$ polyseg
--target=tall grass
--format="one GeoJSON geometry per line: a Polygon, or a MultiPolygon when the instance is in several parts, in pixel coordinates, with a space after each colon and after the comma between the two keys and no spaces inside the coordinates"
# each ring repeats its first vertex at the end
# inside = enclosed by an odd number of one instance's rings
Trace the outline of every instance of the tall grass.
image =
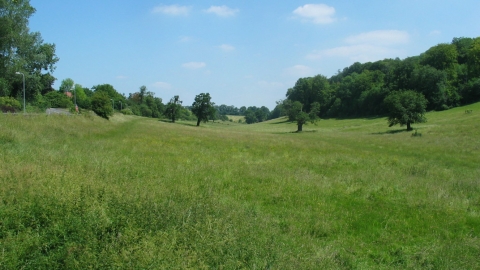
{"type": "Polygon", "coordinates": [[[110,122],[94,117],[44,116],[0,116],[0,269],[99,268],[128,268],[315,269],[406,269],[480,269],[480,166],[480,128],[478,115],[480,104],[473,104],[473,114],[463,114],[464,108],[426,114],[429,122],[414,126],[423,136],[415,137],[399,128],[388,128],[385,119],[322,120],[316,125],[305,126],[306,132],[297,135],[295,125],[281,119],[253,125],[209,123],[196,128],[189,121],[174,124],[117,114],[110,122]]]}

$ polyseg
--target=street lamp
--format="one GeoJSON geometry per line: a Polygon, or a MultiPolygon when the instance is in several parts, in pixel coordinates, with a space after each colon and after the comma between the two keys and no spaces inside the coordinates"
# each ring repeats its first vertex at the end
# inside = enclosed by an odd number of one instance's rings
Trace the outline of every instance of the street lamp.
{"type": "Polygon", "coordinates": [[[24,114],[26,113],[25,102],[25,76],[24,74],[20,72],[16,72],[15,74],[20,75],[22,75],[23,79],[23,108],[24,114]]]}
{"type": "Polygon", "coordinates": [[[78,107],[76,101],[76,89],[74,85],[73,89],[74,93],[74,97],[75,109],[76,113],[78,113],[78,107]]]}

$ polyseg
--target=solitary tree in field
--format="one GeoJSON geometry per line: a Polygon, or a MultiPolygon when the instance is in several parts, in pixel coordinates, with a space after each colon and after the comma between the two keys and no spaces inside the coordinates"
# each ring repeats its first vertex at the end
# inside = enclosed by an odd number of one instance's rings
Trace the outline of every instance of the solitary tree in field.
{"type": "Polygon", "coordinates": [[[312,103],[308,112],[304,111],[304,105],[298,101],[292,102],[286,102],[284,106],[286,110],[290,121],[295,121],[297,124],[297,132],[303,131],[303,125],[309,122],[314,123],[319,120],[318,115],[320,111],[320,104],[317,102],[312,103]]]}
{"type": "Polygon", "coordinates": [[[193,114],[197,116],[197,126],[199,126],[201,121],[206,122],[215,115],[215,111],[214,104],[215,103],[211,102],[211,98],[209,93],[201,93],[195,97],[195,101],[193,102],[191,110],[193,114]]]}
{"type": "Polygon", "coordinates": [[[181,107],[182,101],[179,100],[179,96],[177,95],[173,97],[167,105],[165,111],[165,116],[170,119],[174,123],[179,116],[181,111],[181,107]]]}
{"type": "Polygon", "coordinates": [[[389,127],[394,126],[392,125],[400,124],[400,126],[407,125],[407,130],[412,130],[411,124],[416,123],[421,123],[426,122],[425,114],[426,108],[428,102],[422,94],[416,92],[411,90],[405,91],[395,91],[390,94],[384,99],[384,103],[386,107],[389,112],[388,117],[389,127]]]}

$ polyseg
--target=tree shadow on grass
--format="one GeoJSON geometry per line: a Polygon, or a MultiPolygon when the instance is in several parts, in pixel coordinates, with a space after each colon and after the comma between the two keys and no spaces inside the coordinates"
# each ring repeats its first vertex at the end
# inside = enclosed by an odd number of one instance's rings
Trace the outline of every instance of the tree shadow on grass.
{"type": "Polygon", "coordinates": [[[175,124],[187,126],[192,126],[196,127],[196,122],[192,122],[176,121],[175,123],[170,120],[165,119],[161,119],[158,121],[171,124],[175,124]]]}
{"type": "Polygon", "coordinates": [[[282,124],[292,122],[294,121],[289,121],[287,118],[286,120],[278,122],[270,123],[268,123],[274,125],[278,124],[282,124]]]}
{"type": "Polygon", "coordinates": [[[318,131],[316,130],[305,130],[301,131],[293,131],[277,132],[272,132],[272,134],[295,134],[310,133],[314,133],[318,131]]]}
{"type": "Polygon", "coordinates": [[[388,130],[390,131],[381,132],[369,133],[372,135],[377,135],[394,134],[406,132],[410,132],[414,130],[407,130],[405,127],[404,129],[388,130]]]}

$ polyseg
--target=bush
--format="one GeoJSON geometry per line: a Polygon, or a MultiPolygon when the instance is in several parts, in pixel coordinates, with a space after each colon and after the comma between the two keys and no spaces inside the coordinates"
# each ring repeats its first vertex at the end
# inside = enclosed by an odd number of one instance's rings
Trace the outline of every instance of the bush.
{"type": "Polygon", "coordinates": [[[21,103],[17,100],[11,97],[0,97],[0,110],[5,113],[5,112],[9,112],[13,113],[17,111],[21,110],[21,103]]]}
{"type": "Polygon", "coordinates": [[[38,109],[39,110],[44,112],[47,108],[51,107],[51,105],[48,99],[47,99],[43,96],[41,94],[37,94],[35,97],[34,106],[36,106],[38,109]]]}
{"type": "Polygon", "coordinates": [[[121,109],[121,113],[125,115],[134,115],[133,111],[129,108],[127,108],[122,110],[121,109]]]}
{"type": "Polygon", "coordinates": [[[73,103],[71,99],[63,93],[57,91],[53,91],[44,95],[44,97],[49,103],[52,108],[68,108],[73,106],[73,103]]]}
{"type": "Polygon", "coordinates": [[[111,105],[110,99],[108,95],[104,92],[100,91],[99,92],[95,92],[93,96],[92,97],[91,102],[92,110],[99,116],[108,120],[109,116],[113,115],[113,109],[111,105]]]}

